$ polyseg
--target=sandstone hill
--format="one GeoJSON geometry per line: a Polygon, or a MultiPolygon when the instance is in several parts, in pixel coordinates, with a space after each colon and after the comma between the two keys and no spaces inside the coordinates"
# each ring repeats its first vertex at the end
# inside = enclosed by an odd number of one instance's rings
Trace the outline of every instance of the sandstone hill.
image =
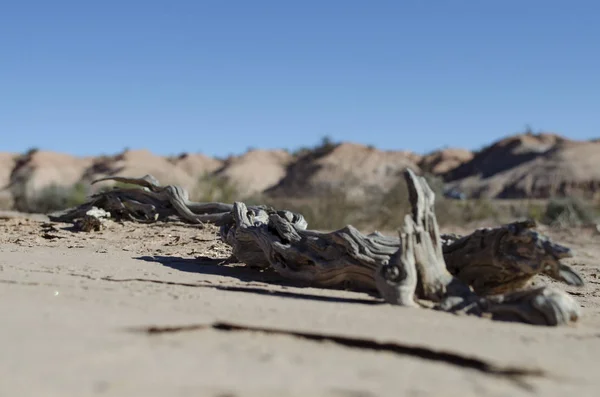
{"type": "Polygon", "coordinates": [[[474,156],[473,152],[465,149],[453,148],[447,148],[449,149],[438,150],[424,156],[420,160],[418,164],[423,171],[431,174],[440,176],[448,173],[463,164],[471,161],[474,156]]]}
{"type": "Polygon", "coordinates": [[[16,154],[8,153],[0,153],[0,208],[8,209],[13,207],[13,199],[11,191],[7,188],[10,182],[10,177],[15,165],[15,163],[17,156],[16,154]]]}
{"type": "Polygon", "coordinates": [[[427,173],[443,178],[447,188],[457,189],[469,197],[504,198],[544,198],[560,195],[586,194],[592,197],[600,196],[600,141],[576,141],[554,134],[519,134],[502,139],[475,153],[463,149],[451,148],[420,155],[407,151],[385,151],[354,143],[326,144],[294,155],[282,150],[251,150],[244,154],[224,159],[216,159],[202,154],[188,153],[173,157],[158,156],[146,150],[127,150],[115,155],[82,158],[62,153],[33,150],[25,154],[0,153],[0,207],[27,210],[30,202],[45,189],[54,186],[69,188],[76,184],[84,187],[89,194],[103,186],[89,187],[92,180],[111,175],[124,176],[141,176],[152,173],[162,184],[180,184],[192,192],[201,189],[200,178],[215,178],[237,188],[236,197],[244,198],[260,195],[275,197],[314,198],[341,192],[349,197],[359,199],[387,191],[397,183],[403,170],[408,166],[419,173],[427,173]]]}
{"type": "Polygon", "coordinates": [[[588,141],[573,141],[555,134],[523,134],[510,137],[494,143],[476,154],[470,161],[466,162],[443,176],[450,187],[454,187],[472,197],[501,198],[546,198],[555,196],[584,195],[595,197],[600,191],[600,142],[588,141]]]}
{"type": "Polygon", "coordinates": [[[156,155],[146,150],[128,150],[114,156],[105,156],[94,159],[92,163],[85,171],[83,178],[84,183],[88,183],[94,180],[108,176],[142,176],[146,174],[151,174],[157,178],[162,184],[177,184],[189,189],[193,188],[196,182],[194,176],[195,172],[201,172],[201,169],[191,170],[193,172],[187,172],[184,167],[180,167],[175,164],[166,157],[156,155]]]}
{"type": "Polygon", "coordinates": [[[251,150],[240,156],[236,156],[226,160],[221,168],[216,171],[215,175],[224,179],[231,185],[235,186],[237,191],[242,197],[246,197],[259,194],[277,184],[281,179],[285,177],[287,167],[293,162],[293,156],[285,150],[251,150]]]}
{"type": "Polygon", "coordinates": [[[421,157],[411,152],[397,151],[382,151],[362,145],[350,143],[342,143],[310,152],[302,156],[288,167],[286,175],[277,185],[265,193],[275,196],[318,197],[341,191],[354,198],[361,198],[370,192],[380,190],[386,191],[397,183],[402,171],[408,167],[420,173],[418,162],[421,157]]]}

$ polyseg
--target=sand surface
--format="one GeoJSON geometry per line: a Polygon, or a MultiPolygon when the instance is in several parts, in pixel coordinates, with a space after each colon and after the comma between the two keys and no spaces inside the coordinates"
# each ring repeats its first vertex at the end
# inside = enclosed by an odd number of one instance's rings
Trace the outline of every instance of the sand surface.
{"type": "Polygon", "coordinates": [[[69,224],[45,224],[43,218],[0,213],[0,375],[0,396],[293,396],[566,396],[600,396],[600,301],[599,236],[587,230],[549,231],[553,238],[576,250],[576,257],[567,261],[580,271],[587,284],[582,288],[566,288],[583,304],[584,316],[575,327],[548,328],[498,322],[425,310],[389,306],[366,294],[283,285],[277,275],[255,271],[236,264],[221,264],[229,255],[228,247],[219,241],[216,227],[197,228],[179,224],[112,224],[109,229],[96,233],[77,233],[69,230],[69,224]],[[493,371],[508,366],[544,372],[519,376],[493,371]],[[302,337],[296,333],[332,335],[340,338],[316,340],[302,337]],[[233,330],[213,325],[224,322],[242,327],[233,330]],[[148,333],[149,326],[166,332],[148,333]],[[264,332],[264,328],[283,332],[264,332]]]}

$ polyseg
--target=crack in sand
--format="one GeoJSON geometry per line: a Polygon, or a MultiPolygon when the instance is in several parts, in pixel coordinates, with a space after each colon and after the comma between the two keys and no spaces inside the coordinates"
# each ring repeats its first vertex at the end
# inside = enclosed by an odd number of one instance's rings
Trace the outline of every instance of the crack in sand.
{"type": "Polygon", "coordinates": [[[57,285],[49,283],[33,282],[27,282],[14,280],[6,279],[0,279],[0,283],[7,284],[19,285],[32,286],[49,286],[56,287],[57,285]]]}
{"type": "Polygon", "coordinates": [[[402,356],[409,356],[430,361],[439,362],[466,369],[474,370],[489,375],[504,378],[527,390],[533,390],[532,386],[524,381],[525,377],[549,377],[545,370],[537,368],[530,368],[514,366],[501,366],[479,358],[468,356],[453,352],[437,350],[423,346],[404,344],[397,342],[380,342],[364,338],[289,330],[243,325],[225,322],[216,322],[209,324],[194,324],[178,326],[157,326],[130,328],[130,331],[146,333],[151,335],[182,332],[209,330],[215,330],[223,332],[253,332],[271,335],[283,335],[316,342],[331,342],[345,347],[380,352],[387,352],[402,356]]]}

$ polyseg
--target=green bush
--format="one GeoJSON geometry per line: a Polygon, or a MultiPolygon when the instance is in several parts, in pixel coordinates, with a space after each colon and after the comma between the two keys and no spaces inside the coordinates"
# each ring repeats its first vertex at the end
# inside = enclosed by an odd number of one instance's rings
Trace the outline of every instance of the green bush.
{"type": "Polygon", "coordinates": [[[237,188],[225,178],[223,177],[208,173],[206,173],[200,177],[196,186],[190,195],[191,200],[201,202],[217,202],[232,203],[243,199],[240,195],[237,188]]]}
{"type": "Polygon", "coordinates": [[[9,210],[13,208],[14,202],[12,195],[8,192],[4,192],[0,191],[0,210],[9,210]]]}
{"type": "Polygon", "coordinates": [[[28,212],[41,213],[46,213],[61,210],[82,204],[87,201],[88,191],[88,186],[82,183],[77,183],[70,187],[53,184],[46,187],[37,192],[34,197],[28,199],[25,205],[28,212]]]}
{"type": "Polygon", "coordinates": [[[308,223],[310,229],[331,231],[350,225],[358,226],[364,224],[364,220],[367,215],[365,212],[365,206],[353,200],[349,199],[343,190],[331,189],[328,193],[321,196],[301,199],[284,197],[273,198],[267,197],[255,197],[246,202],[249,204],[264,204],[272,208],[288,210],[302,214],[308,223]]]}
{"type": "Polygon", "coordinates": [[[551,199],[547,204],[544,216],[544,222],[552,226],[564,227],[577,226],[594,223],[596,219],[596,215],[591,207],[587,203],[576,197],[568,197],[566,198],[559,198],[551,199]]]}
{"type": "Polygon", "coordinates": [[[531,204],[527,206],[527,218],[530,219],[534,220],[537,222],[542,222],[544,221],[545,213],[546,210],[543,205],[535,204],[531,204]]]}
{"type": "MultiPolygon", "coordinates": [[[[435,211],[437,220],[440,225],[463,225],[470,222],[488,219],[497,219],[499,215],[498,211],[490,200],[485,199],[461,200],[448,199],[443,196],[444,186],[443,181],[438,177],[429,174],[424,177],[435,195],[435,211]]],[[[403,224],[405,215],[411,210],[408,194],[408,188],[403,177],[388,191],[375,201],[376,205],[371,207],[371,212],[367,218],[372,221],[371,226],[384,230],[396,229],[403,224]]]]}
{"type": "Polygon", "coordinates": [[[443,179],[439,176],[433,174],[427,173],[423,175],[423,176],[431,189],[435,194],[436,195],[436,199],[439,198],[443,198],[444,190],[444,183],[443,179]]]}
{"type": "Polygon", "coordinates": [[[402,176],[393,187],[378,198],[374,198],[375,206],[368,206],[367,211],[369,212],[368,217],[372,227],[383,230],[395,230],[403,224],[405,215],[410,211],[410,204],[408,194],[408,187],[404,178],[402,176]]]}
{"type": "Polygon", "coordinates": [[[329,153],[336,148],[340,144],[333,140],[330,136],[323,136],[319,144],[314,145],[313,147],[301,147],[291,153],[295,157],[301,157],[309,155],[313,155],[317,157],[325,155],[329,153]]]}

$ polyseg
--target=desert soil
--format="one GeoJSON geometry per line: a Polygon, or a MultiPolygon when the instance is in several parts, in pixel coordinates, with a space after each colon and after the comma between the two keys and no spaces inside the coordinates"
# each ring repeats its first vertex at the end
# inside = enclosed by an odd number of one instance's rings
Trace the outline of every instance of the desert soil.
{"type": "Polygon", "coordinates": [[[600,351],[599,237],[590,230],[547,231],[553,238],[574,249],[577,255],[569,260],[587,281],[584,288],[566,288],[583,304],[584,316],[576,326],[552,328],[498,322],[419,309],[395,307],[364,294],[288,285],[274,275],[223,262],[231,251],[219,240],[216,227],[197,228],[181,224],[111,224],[107,230],[95,233],[74,232],[65,224],[49,224],[42,218],[4,212],[0,217],[0,309],[3,321],[0,330],[0,396],[166,396],[440,396],[531,396],[600,396],[600,378],[597,374],[600,351]],[[523,375],[494,371],[510,366],[534,371],[523,375]],[[302,332],[337,337],[320,339],[301,337],[302,332]],[[214,324],[225,322],[241,327],[237,330],[214,324]]]}

